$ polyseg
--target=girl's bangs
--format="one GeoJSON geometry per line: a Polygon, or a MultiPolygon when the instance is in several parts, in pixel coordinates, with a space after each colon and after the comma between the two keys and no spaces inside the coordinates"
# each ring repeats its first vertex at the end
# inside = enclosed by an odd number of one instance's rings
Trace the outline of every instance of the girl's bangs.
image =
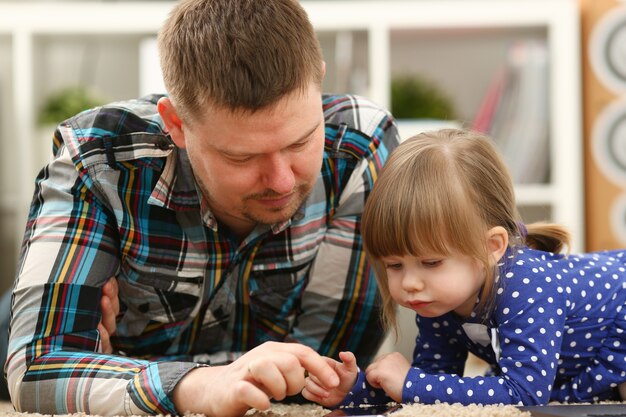
{"type": "Polygon", "coordinates": [[[376,258],[405,255],[418,256],[425,254],[432,254],[449,255],[451,248],[448,243],[450,234],[449,225],[445,220],[446,213],[441,211],[438,202],[431,199],[419,198],[418,193],[407,190],[401,190],[389,188],[385,191],[379,193],[376,203],[371,205],[364,227],[365,245],[370,255],[376,258]]]}

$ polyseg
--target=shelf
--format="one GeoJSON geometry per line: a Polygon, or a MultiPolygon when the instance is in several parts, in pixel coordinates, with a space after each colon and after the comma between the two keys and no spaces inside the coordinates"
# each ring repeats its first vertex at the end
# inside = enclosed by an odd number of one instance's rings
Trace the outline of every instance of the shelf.
{"type": "MultiPolygon", "coordinates": [[[[583,250],[582,151],[580,106],[579,31],[577,0],[473,0],[307,1],[303,3],[318,34],[328,66],[328,76],[325,82],[331,92],[354,92],[365,96],[387,108],[390,102],[389,89],[391,77],[408,69],[431,75],[451,91],[459,107],[462,124],[470,121],[497,64],[492,52],[511,41],[520,38],[545,39],[549,53],[550,184],[516,187],[519,206],[539,206],[541,214],[546,206],[553,220],[564,224],[574,233],[574,250],[583,250]],[[353,46],[347,69],[342,45],[353,46]]],[[[36,111],[43,98],[60,84],[89,73],[87,82],[99,86],[111,95],[111,100],[135,97],[140,90],[139,45],[144,37],[153,37],[175,3],[171,1],[108,2],[0,3],[0,143],[15,148],[20,165],[12,168],[3,160],[3,173],[1,209],[17,211],[18,218],[25,218],[33,187],[32,173],[38,170],[33,156],[37,151],[36,111]],[[97,65],[79,73],[80,59],[91,60],[74,52],[93,53],[94,44],[101,55],[97,65]],[[120,77],[124,83],[112,81],[120,77]]],[[[23,224],[17,224],[15,236],[22,236],[23,224]]]]}
{"type": "Polygon", "coordinates": [[[0,3],[0,33],[27,34],[71,34],[75,35],[94,34],[155,34],[176,2],[150,2],[96,3],[56,1],[52,3],[33,3],[25,4],[20,2],[0,3]]]}
{"type": "Polygon", "coordinates": [[[534,185],[516,185],[515,189],[517,200],[519,205],[554,205],[558,202],[559,194],[558,190],[553,184],[540,184],[534,185]]]}

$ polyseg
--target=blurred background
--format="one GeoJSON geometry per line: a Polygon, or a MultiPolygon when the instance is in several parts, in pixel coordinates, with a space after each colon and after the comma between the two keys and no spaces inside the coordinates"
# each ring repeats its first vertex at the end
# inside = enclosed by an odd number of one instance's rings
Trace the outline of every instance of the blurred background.
{"type": "MultiPolygon", "coordinates": [[[[326,92],[361,94],[391,109],[398,119],[403,139],[424,130],[448,126],[462,126],[487,132],[496,139],[516,182],[518,202],[525,221],[551,220],[566,224],[574,234],[573,251],[609,249],[626,246],[626,116],[626,4],[616,0],[388,0],[303,1],[322,44],[328,71],[324,86],[326,92]]],[[[0,240],[0,291],[11,287],[35,177],[48,158],[55,124],[83,109],[103,103],[163,91],[154,37],[174,1],[14,1],[0,0],[0,240]]]]}

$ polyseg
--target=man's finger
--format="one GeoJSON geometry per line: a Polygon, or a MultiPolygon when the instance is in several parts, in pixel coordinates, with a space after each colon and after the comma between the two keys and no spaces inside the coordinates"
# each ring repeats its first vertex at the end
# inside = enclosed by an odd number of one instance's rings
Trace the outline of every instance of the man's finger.
{"type": "Polygon", "coordinates": [[[119,303],[119,290],[118,283],[116,278],[112,277],[107,281],[103,287],[103,295],[108,297],[111,301],[111,305],[115,316],[119,315],[120,310],[119,303]]]}
{"type": "Polygon", "coordinates": [[[108,296],[103,296],[100,302],[102,317],[101,323],[110,335],[114,334],[116,330],[116,316],[113,310],[111,301],[108,296]]]}
{"type": "Polygon", "coordinates": [[[248,362],[247,369],[249,375],[256,386],[263,389],[273,397],[278,400],[281,400],[285,398],[287,389],[287,383],[285,377],[275,362],[282,359],[266,358],[264,359],[259,359],[248,362]]]}
{"type": "Polygon", "coordinates": [[[287,365],[287,369],[283,368],[283,373],[286,383],[286,395],[293,395],[297,394],[301,391],[304,386],[305,382],[305,370],[297,363],[297,359],[293,360],[298,364],[294,366],[287,365]]]}
{"type": "Polygon", "coordinates": [[[99,323],[97,328],[99,332],[100,338],[100,347],[101,353],[110,354],[113,352],[108,331],[105,328],[102,324],[103,323],[99,323]]]}
{"type": "Polygon", "coordinates": [[[318,378],[320,385],[331,388],[339,386],[340,380],[334,368],[328,363],[324,357],[320,355],[312,349],[303,345],[289,345],[294,347],[293,352],[299,360],[302,367],[312,375],[318,378]]]}
{"type": "Polygon", "coordinates": [[[271,407],[270,398],[259,387],[248,381],[238,381],[235,388],[235,392],[242,403],[249,407],[259,410],[267,410],[271,407]]]}

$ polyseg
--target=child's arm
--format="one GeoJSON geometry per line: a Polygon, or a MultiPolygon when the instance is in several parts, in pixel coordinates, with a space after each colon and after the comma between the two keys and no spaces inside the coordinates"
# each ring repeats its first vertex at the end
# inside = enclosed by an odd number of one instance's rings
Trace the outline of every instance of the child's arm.
{"type": "Polygon", "coordinates": [[[326,358],[329,363],[337,373],[340,379],[340,383],[337,387],[330,389],[323,386],[318,379],[311,375],[307,376],[302,394],[306,399],[320,404],[326,407],[333,407],[339,405],[353,387],[357,380],[358,372],[355,355],[351,352],[340,352],[339,357],[342,362],[336,361],[330,358],[326,358]]]}
{"type": "Polygon", "coordinates": [[[397,402],[402,402],[402,395],[404,383],[410,368],[410,364],[402,354],[397,352],[393,352],[379,358],[366,369],[366,377],[368,382],[373,386],[377,388],[382,388],[390,398],[397,402]]]}

